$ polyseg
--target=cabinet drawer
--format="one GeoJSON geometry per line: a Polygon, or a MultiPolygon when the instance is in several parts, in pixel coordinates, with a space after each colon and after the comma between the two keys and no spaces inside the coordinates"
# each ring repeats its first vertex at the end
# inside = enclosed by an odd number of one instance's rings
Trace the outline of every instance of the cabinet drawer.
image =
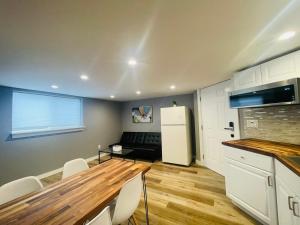
{"type": "Polygon", "coordinates": [[[271,157],[260,154],[255,153],[240,149],[226,146],[225,151],[225,157],[254,167],[273,173],[273,158],[271,157]]]}

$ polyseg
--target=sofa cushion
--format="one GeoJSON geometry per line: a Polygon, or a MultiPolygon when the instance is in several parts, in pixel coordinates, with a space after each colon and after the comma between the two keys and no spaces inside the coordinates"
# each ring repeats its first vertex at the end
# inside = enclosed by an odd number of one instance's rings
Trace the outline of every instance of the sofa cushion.
{"type": "Polygon", "coordinates": [[[128,145],[135,144],[136,138],[136,132],[124,132],[122,135],[121,141],[120,143],[124,145],[128,145]]]}
{"type": "Polygon", "coordinates": [[[144,143],[145,135],[145,133],[143,132],[136,132],[135,146],[136,145],[140,145],[144,143]]]}
{"type": "Polygon", "coordinates": [[[144,144],[147,145],[161,145],[161,134],[158,132],[147,132],[145,136],[144,144]]]}

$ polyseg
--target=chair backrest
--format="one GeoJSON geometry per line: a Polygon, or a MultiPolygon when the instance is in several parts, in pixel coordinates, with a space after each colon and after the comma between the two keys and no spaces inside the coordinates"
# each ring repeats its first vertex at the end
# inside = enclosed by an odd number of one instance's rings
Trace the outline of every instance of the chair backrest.
{"type": "Polygon", "coordinates": [[[0,204],[3,204],[12,200],[30,193],[33,192],[41,190],[43,186],[39,179],[33,176],[28,176],[30,177],[26,177],[7,183],[0,187],[0,204]]]}
{"type": "Polygon", "coordinates": [[[91,221],[85,224],[86,225],[110,225],[112,224],[110,214],[109,206],[107,207],[98,215],[91,221]]]}
{"type": "Polygon", "coordinates": [[[141,173],[136,176],[130,180],[125,183],[121,190],[117,199],[115,208],[112,220],[112,224],[121,224],[121,223],[126,221],[127,220],[131,217],[138,206],[142,192],[143,183],[142,180],[142,175],[141,173]]]}
{"type": "Polygon", "coordinates": [[[77,159],[76,159],[69,161],[64,164],[63,171],[63,175],[62,177],[63,179],[70,176],[87,169],[89,168],[88,164],[85,159],[79,158],[77,159]]]}

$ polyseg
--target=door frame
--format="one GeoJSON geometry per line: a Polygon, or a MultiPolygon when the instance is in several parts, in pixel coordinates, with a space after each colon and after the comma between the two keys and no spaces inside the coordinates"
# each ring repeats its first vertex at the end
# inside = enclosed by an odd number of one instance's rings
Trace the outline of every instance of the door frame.
{"type": "MultiPolygon", "coordinates": [[[[207,167],[207,164],[206,159],[204,155],[205,151],[204,140],[203,123],[202,108],[201,94],[201,90],[207,88],[212,87],[221,83],[225,82],[229,82],[229,86],[227,90],[226,91],[227,93],[233,90],[233,85],[234,87],[233,80],[231,79],[227,80],[225,80],[209,86],[202,88],[198,88],[196,93],[197,101],[198,116],[199,130],[199,136],[200,154],[200,160],[196,160],[196,164],[207,167]]],[[[240,131],[240,126],[239,115],[237,111],[236,126],[236,133],[235,131],[236,138],[234,139],[239,139],[240,137],[241,132],[240,131]]],[[[238,109],[234,109],[237,110],[238,112],[238,109]]]]}

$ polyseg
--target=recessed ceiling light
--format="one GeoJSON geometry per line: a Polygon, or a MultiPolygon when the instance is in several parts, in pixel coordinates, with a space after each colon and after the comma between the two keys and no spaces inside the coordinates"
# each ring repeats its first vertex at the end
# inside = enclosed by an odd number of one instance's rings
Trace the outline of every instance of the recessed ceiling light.
{"type": "Polygon", "coordinates": [[[81,81],[82,80],[88,80],[89,78],[87,75],[83,74],[80,76],[81,81]]]}
{"type": "Polygon", "coordinates": [[[116,97],[113,95],[111,95],[110,98],[112,98],[112,99],[116,97]]]}
{"type": "Polygon", "coordinates": [[[139,95],[141,94],[141,91],[136,91],[136,94],[139,95]]]}
{"type": "Polygon", "coordinates": [[[278,39],[279,40],[286,40],[291,38],[295,36],[295,32],[293,31],[288,31],[290,32],[286,32],[281,35],[280,36],[278,39]]]}
{"type": "Polygon", "coordinates": [[[56,85],[51,85],[51,88],[53,89],[57,89],[60,88],[56,85]]]}
{"type": "Polygon", "coordinates": [[[128,61],[128,65],[133,67],[134,66],[138,63],[137,62],[134,58],[132,58],[128,61]]]}
{"type": "Polygon", "coordinates": [[[177,87],[175,85],[171,85],[170,88],[172,90],[173,90],[177,87]]]}

